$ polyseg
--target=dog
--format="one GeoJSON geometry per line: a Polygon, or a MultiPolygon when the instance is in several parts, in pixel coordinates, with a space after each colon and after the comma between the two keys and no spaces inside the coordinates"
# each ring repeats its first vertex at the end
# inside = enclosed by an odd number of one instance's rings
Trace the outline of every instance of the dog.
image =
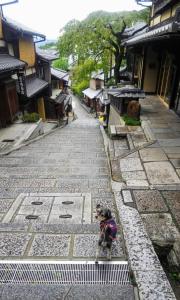
{"type": "Polygon", "coordinates": [[[96,258],[95,262],[98,263],[98,257],[100,256],[100,252],[103,251],[104,253],[106,249],[107,255],[107,259],[110,260],[111,260],[111,254],[112,242],[117,239],[116,238],[117,230],[117,226],[113,218],[112,217],[111,211],[109,209],[101,207],[102,206],[98,204],[96,207],[96,213],[97,213],[95,217],[100,221],[100,235],[98,243],[98,248],[96,252],[96,258]]]}

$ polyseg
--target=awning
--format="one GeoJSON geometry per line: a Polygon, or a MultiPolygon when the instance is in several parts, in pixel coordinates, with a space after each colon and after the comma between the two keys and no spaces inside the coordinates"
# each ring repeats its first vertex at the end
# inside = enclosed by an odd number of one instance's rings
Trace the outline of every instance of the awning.
{"type": "Polygon", "coordinates": [[[15,58],[14,57],[7,54],[0,54],[0,74],[5,72],[19,70],[19,69],[23,69],[25,66],[25,62],[22,61],[15,58]]]}
{"type": "Polygon", "coordinates": [[[30,98],[32,97],[48,86],[48,82],[47,82],[36,77],[32,78],[28,78],[27,76],[26,81],[26,87],[27,97],[30,98]]]}
{"type": "Polygon", "coordinates": [[[88,88],[85,90],[81,92],[89,98],[92,99],[96,98],[100,98],[100,94],[102,93],[102,89],[94,90],[90,88],[88,88]]]}
{"type": "Polygon", "coordinates": [[[180,31],[180,23],[176,22],[172,22],[167,24],[166,24],[155,29],[151,30],[147,32],[144,32],[129,39],[124,42],[124,45],[128,45],[127,46],[143,42],[148,41],[154,40],[164,36],[164,35],[169,34],[176,33],[180,31]]]}

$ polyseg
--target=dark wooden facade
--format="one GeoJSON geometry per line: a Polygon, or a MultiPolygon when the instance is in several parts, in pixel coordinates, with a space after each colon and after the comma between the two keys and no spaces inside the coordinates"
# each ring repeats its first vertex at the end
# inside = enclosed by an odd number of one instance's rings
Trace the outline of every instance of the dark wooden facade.
{"type": "Polygon", "coordinates": [[[166,0],[154,0],[152,3],[149,28],[138,35],[130,38],[126,41],[127,49],[129,60],[128,65],[131,70],[134,83],[136,83],[139,88],[143,89],[146,93],[157,94],[168,106],[179,114],[180,114],[180,39],[180,1],[166,0]]]}

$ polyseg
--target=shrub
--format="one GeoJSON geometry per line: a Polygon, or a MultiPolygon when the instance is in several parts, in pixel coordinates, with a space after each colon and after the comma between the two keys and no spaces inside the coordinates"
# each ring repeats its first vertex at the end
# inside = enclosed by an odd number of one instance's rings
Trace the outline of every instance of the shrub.
{"type": "Polygon", "coordinates": [[[39,120],[39,116],[38,113],[32,112],[34,113],[26,113],[24,114],[22,120],[24,121],[22,122],[29,123],[33,123],[38,121],[39,120]]]}
{"type": "Polygon", "coordinates": [[[122,117],[125,122],[126,125],[133,126],[141,126],[141,121],[134,118],[130,117],[126,115],[125,115],[122,117]]]}

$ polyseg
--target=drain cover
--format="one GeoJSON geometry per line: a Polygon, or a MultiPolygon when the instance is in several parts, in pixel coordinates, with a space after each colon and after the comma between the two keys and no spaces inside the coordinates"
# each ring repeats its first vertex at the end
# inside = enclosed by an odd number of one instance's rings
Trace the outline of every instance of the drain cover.
{"type": "Polygon", "coordinates": [[[39,219],[38,218],[38,216],[36,215],[27,215],[25,218],[29,220],[39,219]]]}
{"type": "Polygon", "coordinates": [[[64,219],[68,218],[72,218],[72,215],[68,214],[64,214],[66,215],[60,215],[59,218],[66,218],[64,219]]]}
{"type": "Polygon", "coordinates": [[[36,205],[42,205],[44,203],[40,201],[34,201],[32,202],[31,203],[31,204],[36,205]]]}
{"type": "Polygon", "coordinates": [[[12,139],[6,139],[2,140],[2,142],[14,142],[16,140],[12,139]]]}
{"type": "Polygon", "coordinates": [[[72,201],[63,201],[62,204],[71,205],[69,204],[74,204],[74,202],[72,201]]]}
{"type": "Polygon", "coordinates": [[[128,263],[126,261],[122,262],[101,262],[96,266],[94,262],[66,262],[37,262],[14,262],[10,261],[6,262],[3,261],[0,265],[0,284],[9,284],[7,283],[16,284],[63,284],[67,285],[75,284],[80,285],[91,284],[93,285],[98,284],[127,285],[131,284],[130,282],[129,271],[128,263]]]}

